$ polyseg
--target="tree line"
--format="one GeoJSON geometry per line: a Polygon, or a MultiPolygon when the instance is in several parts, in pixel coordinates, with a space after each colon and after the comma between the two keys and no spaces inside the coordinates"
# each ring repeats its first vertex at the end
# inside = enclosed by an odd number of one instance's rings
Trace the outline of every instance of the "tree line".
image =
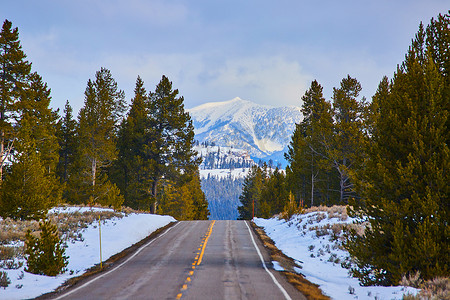
{"type": "Polygon", "coordinates": [[[198,169],[200,161],[193,149],[194,133],[191,118],[184,108],[184,99],[165,75],[153,91],[147,93],[142,79],[138,76],[131,105],[127,107],[124,94],[108,69],[103,68],[95,73],[95,78],[88,80],[84,96],[84,104],[75,120],[70,104],[67,100],[62,116],[50,107],[50,89],[39,74],[31,71],[31,63],[27,61],[19,40],[18,28],[13,28],[11,21],[5,20],[0,33],[0,159],[0,216],[18,219],[43,219],[49,208],[61,202],[90,205],[99,204],[119,209],[122,205],[154,213],[169,214],[179,219],[206,219],[208,215],[207,203],[201,190],[198,169]]]}
{"type": "Polygon", "coordinates": [[[295,199],[296,205],[310,206],[339,204],[348,205],[349,216],[359,218],[361,224],[366,224],[364,235],[359,235],[356,231],[348,230],[345,245],[355,263],[351,271],[364,285],[375,284],[385,285],[398,284],[402,276],[419,272],[424,280],[449,275],[450,248],[448,241],[450,234],[449,220],[450,168],[449,130],[450,90],[450,12],[431,20],[426,28],[422,23],[405,56],[405,60],[400,64],[391,80],[386,77],[382,79],[371,102],[360,96],[361,84],[349,75],[342,80],[339,87],[333,89],[332,101],[327,101],[322,94],[323,88],[317,81],[313,81],[303,97],[302,111],[304,118],[296,127],[286,155],[289,164],[285,174],[278,172],[269,172],[262,168],[254,167],[245,180],[239,210],[241,219],[251,219],[253,206],[256,216],[266,217],[285,210],[291,199],[295,199]]]}

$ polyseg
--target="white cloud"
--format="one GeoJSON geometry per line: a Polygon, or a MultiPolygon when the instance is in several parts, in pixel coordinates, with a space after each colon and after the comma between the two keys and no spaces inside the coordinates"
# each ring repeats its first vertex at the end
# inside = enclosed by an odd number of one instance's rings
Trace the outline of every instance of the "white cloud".
{"type": "MultiPolygon", "coordinates": [[[[231,99],[238,96],[245,99],[259,103],[277,106],[286,105],[301,105],[300,99],[311,81],[311,76],[304,74],[298,62],[288,60],[281,57],[264,57],[266,56],[239,58],[230,58],[223,61],[215,62],[207,61],[204,56],[197,54],[192,55],[182,54],[169,54],[167,55],[126,56],[113,55],[105,59],[104,65],[112,69],[113,75],[117,74],[118,82],[126,82],[126,90],[132,92],[137,75],[141,76],[146,84],[147,89],[153,89],[163,74],[168,76],[174,83],[174,87],[179,89],[181,95],[185,96],[186,106],[191,107],[209,101],[218,101],[231,99]]],[[[133,97],[128,91],[127,98],[133,97]]]]}

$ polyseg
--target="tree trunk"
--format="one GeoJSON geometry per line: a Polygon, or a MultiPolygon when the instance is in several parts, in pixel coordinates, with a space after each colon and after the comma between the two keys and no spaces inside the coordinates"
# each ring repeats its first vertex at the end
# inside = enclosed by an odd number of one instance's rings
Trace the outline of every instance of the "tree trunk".
{"type": "Polygon", "coordinates": [[[4,133],[2,130],[1,134],[0,147],[0,185],[1,185],[3,177],[3,172],[4,154],[4,133]]]}
{"type": "Polygon", "coordinates": [[[92,183],[92,187],[94,187],[96,182],[96,160],[97,159],[93,158],[91,168],[91,173],[92,179],[91,177],[92,183]]]}
{"type": "Polygon", "coordinates": [[[154,179],[152,183],[152,196],[154,200],[154,202],[153,204],[150,212],[153,214],[156,214],[157,204],[157,190],[158,180],[156,179],[154,179]]]}

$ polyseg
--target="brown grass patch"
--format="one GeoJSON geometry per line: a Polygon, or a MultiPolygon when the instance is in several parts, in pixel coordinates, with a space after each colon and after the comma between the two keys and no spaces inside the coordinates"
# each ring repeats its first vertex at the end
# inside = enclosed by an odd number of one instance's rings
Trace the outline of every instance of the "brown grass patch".
{"type": "Polygon", "coordinates": [[[271,260],[276,261],[286,270],[281,272],[291,284],[295,286],[307,299],[314,300],[327,300],[331,299],[323,294],[318,285],[312,283],[305,279],[303,275],[296,273],[294,267],[302,268],[296,264],[295,260],[287,256],[280,250],[276,247],[274,242],[265,233],[263,229],[252,222],[250,222],[253,229],[266,248],[268,249],[271,257],[271,260]]]}

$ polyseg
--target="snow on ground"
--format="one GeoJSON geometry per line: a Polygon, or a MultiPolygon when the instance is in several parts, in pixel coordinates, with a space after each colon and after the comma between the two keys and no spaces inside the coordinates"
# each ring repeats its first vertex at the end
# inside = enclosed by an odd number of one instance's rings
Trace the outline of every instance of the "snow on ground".
{"type": "MultiPolygon", "coordinates": [[[[325,211],[319,211],[300,215],[295,215],[288,221],[276,218],[267,219],[255,218],[256,225],[263,227],[267,235],[274,241],[276,246],[286,255],[298,261],[302,269],[295,270],[304,275],[306,279],[319,285],[324,293],[334,299],[342,300],[347,299],[402,299],[404,293],[416,294],[418,290],[411,288],[406,289],[402,286],[388,287],[373,286],[367,287],[360,286],[358,280],[350,276],[347,269],[341,266],[342,262],[348,262],[348,252],[339,247],[338,239],[333,241],[329,238],[341,228],[340,224],[352,223],[354,219],[332,215],[325,211]]],[[[278,270],[283,267],[275,263],[274,268],[278,270]]]]}
{"type": "Polygon", "coordinates": [[[210,177],[214,177],[222,179],[225,178],[230,177],[234,179],[241,178],[245,178],[249,172],[250,168],[238,168],[234,169],[216,169],[206,170],[200,169],[200,177],[203,178],[208,178],[208,174],[210,177]]]}
{"type": "MultiPolygon", "coordinates": [[[[0,299],[24,299],[33,298],[45,293],[50,292],[54,290],[68,279],[82,274],[86,270],[99,262],[100,251],[99,250],[99,233],[98,222],[95,222],[82,231],[82,241],[73,241],[67,243],[66,254],[69,258],[68,271],[64,274],[59,275],[55,277],[42,276],[24,272],[24,267],[14,270],[2,270],[7,272],[11,282],[9,286],[5,289],[0,289],[0,299]]],[[[171,222],[176,221],[173,217],[148,214],[138,214],[132,213],[119,218],[114,218],[103,221],[101,225],[102,249],[102,257],[103,261],[127,248],[133,244],[143,239],[159,228],[163,227],[171,222]]],[[[72,213],[76,211],[81,212],[89,210],[105,210],[105,209],[81,207],[51,209],[51,213],[72,213]]]]}

